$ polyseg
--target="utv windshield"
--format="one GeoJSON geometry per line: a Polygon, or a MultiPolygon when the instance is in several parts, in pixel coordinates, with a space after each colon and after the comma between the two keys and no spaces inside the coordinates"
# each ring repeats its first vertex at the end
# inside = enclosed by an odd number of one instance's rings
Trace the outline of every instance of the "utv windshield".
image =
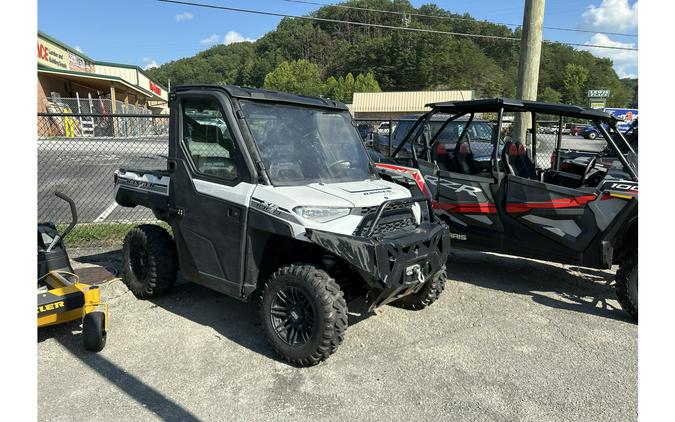
{"type": "Polygon", "coordinates": [[[376,177],[370,169],[369,158],[359,135],[352,123],[350,112],[330,110],[313,107],[266,103],[242,100],[241,105],[247,123],[258,147],[272,183],[281,186],[293,186],[319,182],[330,183],[360,181],[376,177]]]}

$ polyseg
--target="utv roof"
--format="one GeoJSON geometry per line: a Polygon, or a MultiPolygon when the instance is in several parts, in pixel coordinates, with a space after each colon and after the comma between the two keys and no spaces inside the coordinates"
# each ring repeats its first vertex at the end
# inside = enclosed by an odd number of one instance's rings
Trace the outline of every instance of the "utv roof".
{"type": "Polygon", "coordinates": [[[225,91],[232,97],[243,99],[257,100],[281,103],[286,103],[310,106],[342,110],[349,110],[343,103],[325,98],[296,95],[280,92],[266,90],[258,88],[244,87],[233,85],[183,85],[175,88],[176,92],[186,91],[196,89],[204,89],[221,90],[225,91]]]}
{"type": "Polygon", "coordinates": [[[617,121],[615,117],[609,114],[599,110],[564,104],[535,101],[521,100],[509,98],[497,97],[499,98],[462,101],[453,101],[433,103],[428,104],[425,106],[439,111],[452,114],[465,113],[496,112],[503,107],[504,111],[515,112],[533,112],[543,114],[550,114],[582,119],[599,120],[604,122],[617,121]]]}
{"type": "MultiPolygon", "coordinates": [[[[431,121],[444,121],[456,114],[457,113],[437,113],[431,117],[431,121]]],[[[424,116],[424,113],[419,113],[418,114],[414,114],[402,115],[397,121],[417,121],[420,117],[424,116]]],[[[473,122],[486,122],[489,120],[479,118],[475,118],[473,122]]],[[[464,116],[456,120],[460,121],[464,121],[468,120],[468,116],[464,116]]]]}

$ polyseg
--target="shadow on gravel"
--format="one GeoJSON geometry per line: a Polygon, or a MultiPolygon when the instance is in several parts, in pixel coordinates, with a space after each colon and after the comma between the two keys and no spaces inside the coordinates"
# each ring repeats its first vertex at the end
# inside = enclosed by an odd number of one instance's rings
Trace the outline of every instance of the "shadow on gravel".
{"type": "MultiPolygon", "coordinates": [[[[84,350],[80,331],[82,326],[78,320],[73,322],[43,328],[38,330],[38,342],[43,341],[48,338],[53,338],[71,354],[130,397],[158,416],[163,420],[170,421],[199,421],[199,419],[189,411],[144,382],[109,360],[101,353],[94,353],[84,350]]],[[[95,399],[96,393],[90,398],[95,399]]]]}
{"type": "MultiPolygon", "coordinates": [[[[284,362],[267,343],[262,329],[260,325],[257,303],[253,302],[243,302],[199,285],[181,279],[179,273],[179,280],[171,290],[160,297],[148,300],[155,305],[178,316],[188,319],[201,325],[213,328],[217,338],[225,338],[253,351],[274,360],[284,362]]],[[[122,250],[115,250],[98,254],[93,254],[74,258],[76,262],[95,264],[117,269],[121,275],[122,250]]],[[[349,327],[374,315],[368,311],[367,304],[362,300],[357,299],[348,303],[349,313],[349,327]]]]}
{"type": "Polygon", "coordinates": [[[489,289],[529,296],[534,302],[553,308],[579,312],[621,321],[636,323],[617,304],[613,284],[614,275],[604,271],[573,266],[562,267],[550,264],[517,257],[496,255],[476,252],[452,251],[447,264],[449,278],[489,289]],[[550,296],[560,296],[562,300],[550,296]]]}

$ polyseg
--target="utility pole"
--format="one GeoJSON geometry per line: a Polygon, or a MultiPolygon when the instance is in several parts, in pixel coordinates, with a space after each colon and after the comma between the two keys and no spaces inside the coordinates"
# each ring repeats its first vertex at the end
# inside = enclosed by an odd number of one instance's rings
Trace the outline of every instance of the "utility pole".
{"type": "MultiPolygon", "coordinates": [[[[520,55],[517,90],[516,96],[520,99],[529,100],[536,100],[539,74],[542,40],[545,0],[525,0],[522,34],[520,50],[520,55]]],[[[529,113],[518,113],[515,117],[515,127],[513,133],[517,140],[525,141],[529,149],[531,141],[526,138],[526,131],[531,125],[531,117],[529,113]]]]}

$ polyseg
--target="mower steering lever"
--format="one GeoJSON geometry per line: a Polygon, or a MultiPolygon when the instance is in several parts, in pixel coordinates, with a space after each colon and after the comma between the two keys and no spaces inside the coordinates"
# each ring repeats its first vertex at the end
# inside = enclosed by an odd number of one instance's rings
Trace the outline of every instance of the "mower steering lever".
{"type": "Polygon", "coordinates": [[[56,191],[55,195],[69,204],[71,213],[71,222],[67,228],[65,229],[63,233],[59,235],[57,234],[47,249],[47,252],[50,252],[55,245],[61,240],[65,239],[66,236],[70,233],[77,223],[77,212],[75,204],[73,200],[62,192],[56,191]]]}

